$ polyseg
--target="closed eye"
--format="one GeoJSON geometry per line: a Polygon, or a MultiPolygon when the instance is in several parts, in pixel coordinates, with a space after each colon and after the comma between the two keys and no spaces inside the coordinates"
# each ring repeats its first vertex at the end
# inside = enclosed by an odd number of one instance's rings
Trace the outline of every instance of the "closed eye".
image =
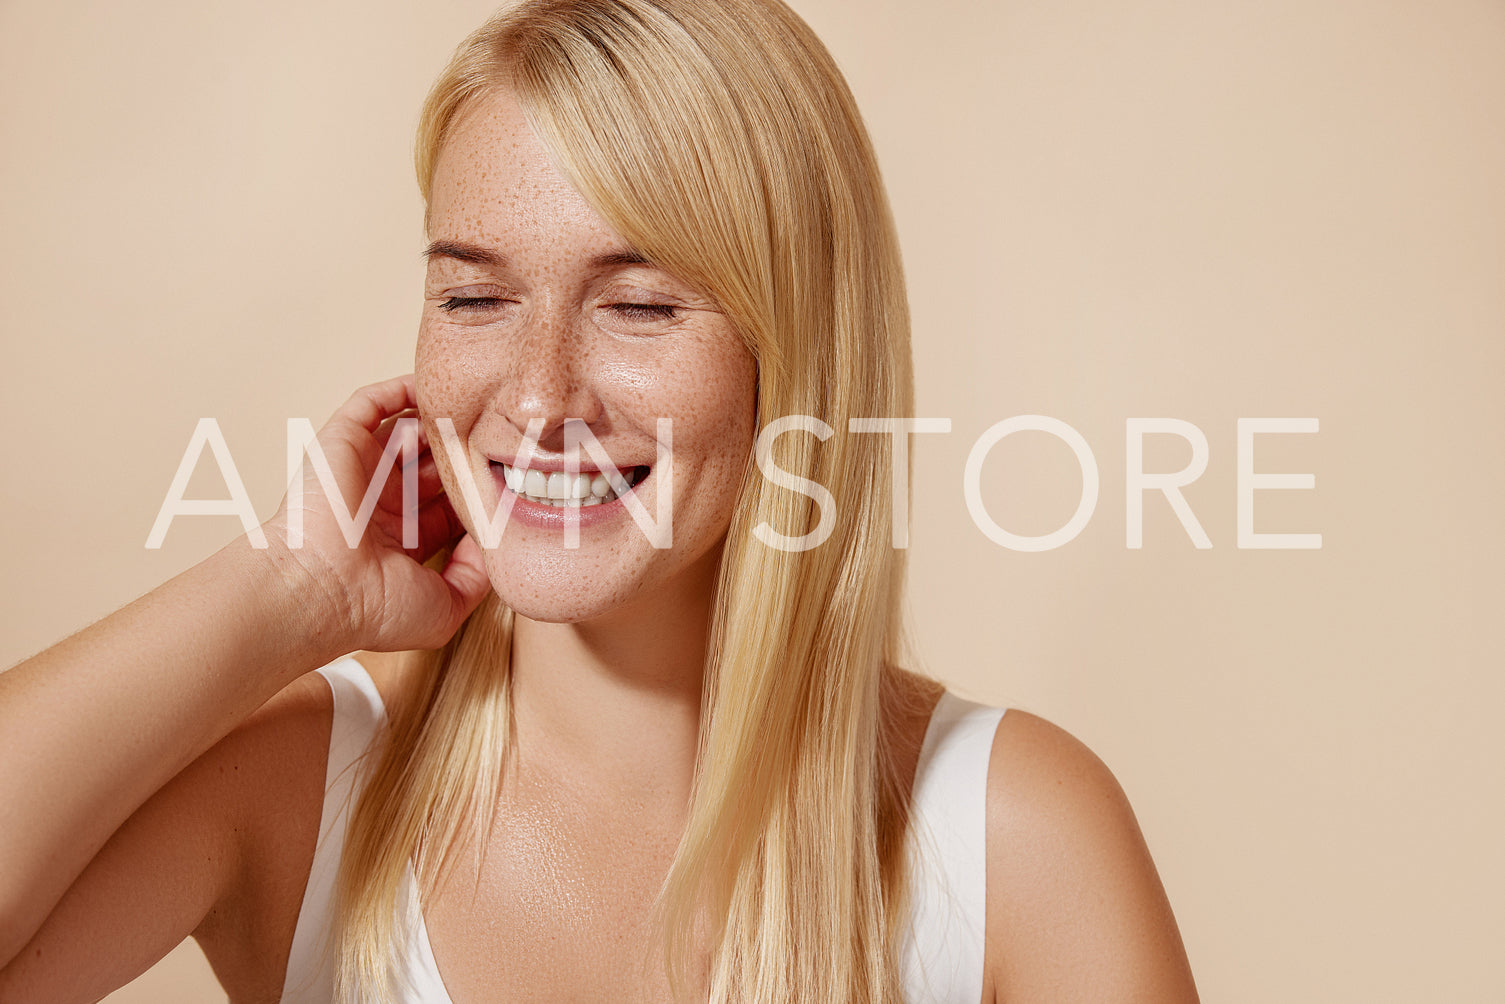
{"type": "Polygon", "coordinates": [[[674,319],[678,309],[675,305],[659,304],[631,303],[616,303],[608,305],[610,309],[629,319],[640,320],[674,319]]]}
{"type": "Polygon", "coordinates": [[[439,305],[445,311],[453,313],[458,311],[491,309],[508,301],[500,297],[469,297],[451,296],[439,305]]]}

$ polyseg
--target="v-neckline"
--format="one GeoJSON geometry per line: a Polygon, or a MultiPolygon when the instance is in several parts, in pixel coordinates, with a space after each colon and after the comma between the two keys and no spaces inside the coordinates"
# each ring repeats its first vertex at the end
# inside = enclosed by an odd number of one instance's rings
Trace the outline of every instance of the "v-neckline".
{"type": "Polygon", "coordinates": [[[410,965],[405,968],[404,976],[412,982],[420,984],[415,988],[425,995],[421,998],[424,1004],[453,1004],[453,1000],[444,983],[437,961],[423,911],[415,873],[410,862],[406,870],[404,894],[409,897],[407,908],[416,928],[407,949],[410,965]]]}
{"type": "MultiPolygon", "coordinates": [[[[423,997],[423,1004],[454,1004],[440,972],[424,914],[415,873],[410,862],[406,870],[406,895],[410,897],[408,908],[416,922],[416,929],[408,950],[411,962],[416,964],[425,984],[417,988],[423,992],[431,994],[437,991],[440,997],[423,997]]],[[[968,702],[962,701],[948,691],[944,690],[931,709],[915,766],[916,775],[912,784],[918,785],[920,776],[927,766],[938,740],[937,722],[949,720],[954,712],[948,703],[964,707],[968,702]],[[943,708],[947,712],[939,715],[943,708]]],[[[416,975],[409,968],[408,976],[416,975]]],[[[915,795],[912,787],[911,798],[915,795]]]]}

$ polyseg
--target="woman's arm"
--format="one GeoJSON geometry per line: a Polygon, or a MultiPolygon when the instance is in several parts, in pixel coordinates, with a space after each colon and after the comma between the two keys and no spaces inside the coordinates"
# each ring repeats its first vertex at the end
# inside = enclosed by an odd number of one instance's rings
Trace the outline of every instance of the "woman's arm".
{"type": "Polygon", "coordinates": [[[312,582],[300,582],[296,565],[236,543],[120,611],[0,677],[0,804],[7,804],[9,820],[0,831],[0,959],[9,960],[26,943],[78,875],[122,823],[153,794],[295,677],[340,655],[342,631],[312,582]]]}
{"type": "MultiPolygon", "coordinates": [[[[271,546],[259,551],[239,541],[117,613],[0,676],[0,800],[10,817],[0,832],[0,963],[8,962],[28,943],[90,861],[133,813],[274,694],[302,674],[351,650],[434,647],[448,638],[489,586],[474,543],[463,539],[442,575],[418,563],[460,535],[459,525],[443,498],[431,456],[420,462],[420,548],[402,551],[400,478],[393,472],[371,525],[356,548],[347,547],[332,508],[312,475],[305,479],[305,546],[287,547],[285,508],[265,528],[271,546]]],[[[414,405],[411,376],[358,390],[318,435],[349,509],[363,496],[392,430],[390,419],[414,405]]]]}
{"type": "Polygon", "coordinates": [[[92,857],[18,955],[0,970],[0,1001],[92,1002],[135,978],[188,936],[194,935],[232,1001],[277,1000],[319,831],[333,703],[329,686],[316,674],[308,674],[283,690],[147,799],[92,857]]]}
{"type": "Polygon", "coordinates": [[[988,977],[995,1001],[1102,1001],[1174,1004],[1199,1000],[1173,913],[1129,803],[1109,770],[1083,744],[1052,724],[1030,714],[1012,710],[1004,716],[994,740],[988,781],[987,934],[988,977]]]}

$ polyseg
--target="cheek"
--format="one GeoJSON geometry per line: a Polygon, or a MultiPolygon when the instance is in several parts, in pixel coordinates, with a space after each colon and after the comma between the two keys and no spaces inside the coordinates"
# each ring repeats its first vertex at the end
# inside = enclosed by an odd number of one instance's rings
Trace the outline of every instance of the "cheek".
{"type": "Polygon", "coordinates": [[[447,383],[444,372],[444,356],[436,350],[435,340],[424,325],[420,329],[415,351],[414,369],[417,405],[428,429],[434,416],[443,413],[445,393],[447,383]]]}
{"type": "Polygon", "coordinates": [[[485,408],[494,390],[492,367],[487,365],[489,345],[476,339],[461,338],[445,331],[442,327],[425,324],[419,331],[414,367],[418,406],[427,423],[441,416],[448,416],[463,435],[485,408]]]}
{"type": "Polygon", "coordinates": [[[444,357],[433,350],[433,341],[420,333],[414,363],[416,403],[430,445],[447,486],[449,482],[449,466],[441,434],[435,421],[440,416],[453,417],[451,383],[443,368],[444,357]]]}
{"type": "Polygon", "coordinates": [[[421,412],[428,416],[447,414],[455,399],[454,360],[453,351],[444,338],[432,332],[428,324],[421,326],[415,353],[414,368],[418,405],[421,412]]]}
{"type": "Polygon", "coordinates": [[[751,460],[756,424],[756,364],[744,350],[712,360],[698,370],[700,378],[686,396],[683,418],[676,422],[675,435],[680,436],[680,420],[685,424],[686,446],[693,450],[706,478],[711,480],[704,497],[719,510],[728,508],[733,502],[744,471],[751,460]]]}
{"type": "Polygon", "coordinates": [[[723,451],[740,443],[744,452],[750,452],[756,415],[756,364],[738,340],[735,346],[703,343],[669,354],[614,352],[591,360],[589,368],[609,409],[629,416],[628,423],[650,437],[654,432],[656,418],[672,418],[676,452],[694,453],[699,464],[707,461],[710,450],[723,451]]]}
{"type": "Polygon", "coordinates": [[[751,355],[739,345],[737,351],[720,361],[721,365],[713,369],[706,383],[706,393],[715,399],[709,410],[722,417],[722,434],[738,458],[750,455],[755,434],[757,403],[757,366],[751,355]]]}
{"type": "MultiPolygon", "coordinates": [[[[420,329],[414,366],[417,406],[444,489],[452,499],[461,498],[454,473],[456,463],[468,463],[462,452],[484,403],[484,391],[473,378],[467,379],[467,366],[452,340],[436,334],[426,325],[420,329]],[[453,457],[438,424],[439,418],[448,418],[461,445],[453,457]]],[[[457,511],[469,529],[470,525],[462,506],[457,506],[457,511]]]]}

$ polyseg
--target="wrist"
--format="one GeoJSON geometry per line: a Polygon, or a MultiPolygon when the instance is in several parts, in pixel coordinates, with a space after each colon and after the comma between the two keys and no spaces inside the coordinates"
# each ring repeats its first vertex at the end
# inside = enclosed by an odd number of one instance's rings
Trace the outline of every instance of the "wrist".
{"type": "Polygon", "coordinates": [[[249,588],[262,615],[288,647],[287,665],[321,666],[361,647],[356,628],[357,619],[347,591],[330,569],[315,566],[314,556],[293,551],[274,534],[269,534],[266,548],[255,548],[243,536],[215,556],[227,564],[230,574],[242,579],[249,588]]]}

